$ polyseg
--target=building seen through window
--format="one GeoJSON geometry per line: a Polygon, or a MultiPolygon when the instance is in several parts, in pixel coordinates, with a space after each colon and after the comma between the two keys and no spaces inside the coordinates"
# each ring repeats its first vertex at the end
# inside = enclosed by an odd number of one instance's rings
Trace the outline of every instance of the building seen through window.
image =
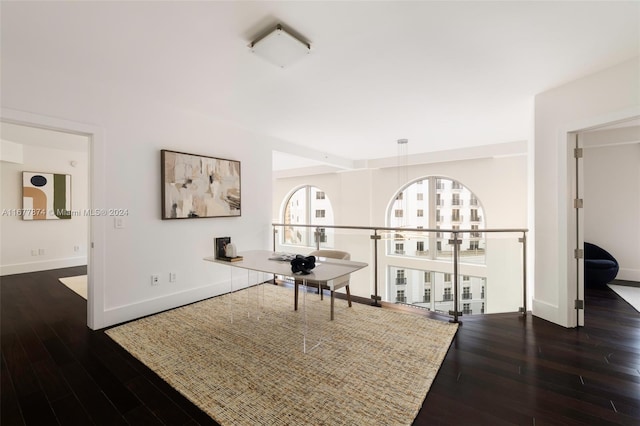
{"type": "Polygon", "coordinates": [[[282,244],[310,247],[316,247],[317,241],[325,247],[333,247],[333,230],[322,228],[322,225],[334,225],[334,220],[333,209],[330,201],[325,192],[311,185],[306,185],[295,190],[286,201],[283,210],[283,223],[286,225],[282,233],[281,240],[282,244]],[[316,234],[316,227],[300,227],[294,225],[311,225],[309,224],[318,225],[318,234],[316,234]]]}
{"type": "MultiPolygon", "coordinates": [[[[484,264],[484,253],[485,245],[484,236],[479,230],[485,227],[483,209],[476,196],[461,183],[451,179],[440,177],[428,177],[413,182],[402,189],[396,194],[387,214],[388,226],[402,228],[421,228],[451,230],[473,230],[457,234],[462,241],[460,252],[463,262],[484,264]]],[[[454,247],[449,243],[452,238],[452,232],[435,232],[430,234],[414,234],[408,241],[405,234],[395,234],[404,240],[402,251],[398,250],[396,242],[391,241],[387,249],[389,254],[401,254],[407,256],[427,256],[433,259],[451,259],[454,247]]]]}
{"type": "MultiPolygon", "coordinates": [[[[445,314],[454,309],[453,274],[434,271],[426,271],[402,267],[389,266],[389,280],[390,295],[395,295],[395,302],[409,304],[445,314]]],[[[465,304],[469,308],[463,313],[468,315],[484,313],[486,278],[478,276],[460,275],[458,280],[459,290],[459,308],[465,304]]]]}
{"type": "MultiPolygon", "coordinates": [[[[466,271],[458,277],[458,292],[454,291],[454,277],[451,270],[453,250],[452,237],[457,230],[460,241],[460,264],[485,265],[485,217],[481,200],[460,182],[444,177],[427,177],[410,183],[394,194],[386,212],[387,226],[398,229],[387,236],[382,248],[386,266],[381,272],[386,275],[384,283],[387,300],[414,305],[435,311],[447,313],[453,309],[455,293],[458,295],[458,309],[467,314],[479,314],[484,312],[488,281],[480,269],[471,275],[466,271]],[[427,233],[423,229],[434,230],[427,233]]],[[[310,248],[335,248],[334,211],[328,193],[314,186],[306,185],[294,190],[284,201],[282,209],[284,228],[279,234],[279,244],[310,248]],[[310,227],[298,225],[315,225],[310,227]]]]}
{"type": "MultiPolygon", "coordinates": [[[[458,237],[461,241],[459,263],[478,264],[485,264],[485,236],[481,231],[485,226],[485,217],[481,203],[474,193],[460,182],[448,178],[433,176],[415,181],[402,188],[395,194],[387,212],[387,224],[391,228],[424,229],[438,230],[433,232],[397,231],[388,239],[386,246],[387,256],[406,258],[416,257],[432,261],[444,261],[447,265],[442,268],[447,269],[453,257],[453,231],[458,231],[458,237]]],[[[424,271],[388,266],[388,290],[390,295],[396,295],[396,302],[417,305],[432,310],[446,312],[453,309],[453,277],[451,273],[439,271],[424,271]],[[402,268],[402,276],[397,274],[402,268]]],[[[458,294],[465,314],[478,314],[484,312],[486,277],[461,276],[458,281],[459,289],[458,294]]],[[[393,259],[388,264],[393,265],[393,259]]]]}

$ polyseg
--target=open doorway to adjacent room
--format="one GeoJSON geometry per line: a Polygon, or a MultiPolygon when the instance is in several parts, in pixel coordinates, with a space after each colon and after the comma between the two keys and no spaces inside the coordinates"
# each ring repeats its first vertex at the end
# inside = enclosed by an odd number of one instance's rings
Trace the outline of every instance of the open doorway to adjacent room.
{"type": "Polygon", "coordinates": [[[64,130],[49,125],[10,119],[3,116],[0,123],[0,134],[2,143],[0,171],[1,177],[0,209],[3,213],[0,220],[2,234],[0,256],[0,276],[22,273],[67,268],[74,272],[67,280],[61,279],[60,285],[65,285],[79,296],[89,301],[91,292],[88,287],[91,281],[83,271],[91,271],[91,148],[91,135],[70,129],[64,130]],[[24,189],[35,177],[43,181],[56,182],[55,186],[51,188],[58,204],[47,204],[47,211],[42,211],[39,199],[37,207],[24,189]],[[59,208],[61,198],[63,209],[59,208]],[[58,214],[61,209],[66,214],[58,214]],[[58,185],[62,179],[64,184],[58,185]]]}
{"type": "MultiPolygon", "coordinates": [[[[627,284],[633,287],[640,286],[640,249],[637,242],[640,237],[640,118],[636,117],[574,133],[576,147],[579,153],[575,159],[574,207],[576,222],[576,247],[581,248],[586,243],[594,244],[607,252],[614,258],[619,268],[613,284],[627,284]]],[[[588,267],[580,259],[576,259],[577,275],[577,300],[584,300],[584,290],[586,285],[607,287],[606,281],[595,285],[593,280],[587,280],[588,267]]],[[[578,325],[584,325],[584,310],[576,309],[578,325]]]]}

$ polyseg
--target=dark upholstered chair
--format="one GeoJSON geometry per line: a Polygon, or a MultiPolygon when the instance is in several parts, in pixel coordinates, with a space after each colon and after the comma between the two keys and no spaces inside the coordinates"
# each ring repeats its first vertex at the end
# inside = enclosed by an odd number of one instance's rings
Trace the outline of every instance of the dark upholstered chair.
{"type": "Polygon", "coordinates": [[[602,287],[614,280],[617,275],[619,269],[619,265],[616,259],[608,252],[597,245],[586,242],[584,244],[584,277],[585,287],[602,287]]]}

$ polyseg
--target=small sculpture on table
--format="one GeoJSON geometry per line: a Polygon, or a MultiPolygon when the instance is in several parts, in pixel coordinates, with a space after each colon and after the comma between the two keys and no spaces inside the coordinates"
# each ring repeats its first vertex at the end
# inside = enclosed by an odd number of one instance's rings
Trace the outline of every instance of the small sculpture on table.
{"type": "Polygon", "coordinates": [[[215,258],[219,260],[223,260],[232,262],[239,261],[243,260],[242,256],[237,256],[237,251],[235,245],[231,243],[231,237],[219,237],[215,239],[215,258]]]}

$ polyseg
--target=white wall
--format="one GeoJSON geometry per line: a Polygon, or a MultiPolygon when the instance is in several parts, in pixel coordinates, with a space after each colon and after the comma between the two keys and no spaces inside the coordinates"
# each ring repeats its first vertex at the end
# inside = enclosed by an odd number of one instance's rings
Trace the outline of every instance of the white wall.
{"type": "Polygon", "coordinates": [[[67,220],[24,221],[16,211],[22,210],[22,171],[61,173],[71,175],[72,212],[82,212],[88,208],[88,156],[86,152],[60,150],[29,145],[22,145],[23,155],[23,164],[0,162],[1,174],[1,186],[0,209],[3,213],[0,219],[0,227],[2,231],[2,238],[0,242],[0,275],[4,275],[82,265],[87,264],[88,218],[83,215],[75,216],[67,220]],[[71,161],[77,162],[75,167],[71,166],[71,161]],[[33,255],[32,250],[42,254],[33,255]]]}
{"type": "MultiPolygon", "coordinates": [[[[96,298],[101,301],[93,328],[100,328],[229,291],[230,274],[227,268],[204,262],[202,258],[213,254],[213,239],[217,236],[231,236],[239,250],[268,248],[270,215],[270,184],[271,164],[262,160],[270,157],[269,139],[217,123],[210,119],[184,110],[158,106],[161,102],[133,101],[116,110],[99,103],[81,103],[78,99],[60,96],[58,84],[50,84],[48,96],[32,98],[19,91],[6,90],[3,96],[4,104],[12,104],[16,110],[29,110],[44,117],[60,115],[57,111],[60,107],[72,122],[102,122],[104,131],[104,155],[92,156],[94,162],[104,161],[104,176],[91,175],[93,180],[104,180],[103,208],[124,209],[128,211],[123,229],[115,229],[112,217],[92,218],[101,235],[103,257],[93,261],[105,263],[99,270],[104,271],[93,283],[96,298]],[[242,216],[231,218],[193,219],[165,221],[160,219],[160,152],[162,148],[239,160],[242,168],[242,216]],[[152,287],[149,280],[152,274],[160,274],[160,284],[152,287]],[[168,283],[168,272],[177,272],[177,283],[168,283]],[[45,99],[57,99],[50,103],[45,99]]],[[[105,88],[103,96],[110,90],[105,88]]]]}
{"type": "Polygon", "coordinates": [[[103,193],[91,195],[103,201],[103,205],[91,207],[128,209],[124,229],[115,229],[111,218],[94,218],[91,222],[101,246],[95,249],[102,254],[93,259],[97,273],[90,285],[89,297],[98,301],[89,322],[93,328],[101,328],[229,291],[229,269],[201,260],[213,253],[213,239],[218,236],[230,236],[240,250],[269,248],[271,215],[271,145],[278,142],[228,125],[192,111],[189,107],[168,102],[163,91],[143,91],[136,80],[127,78],[127,73],[107,73],[109,81],[104,80],[103,70],[66,68],[64,57],[27,55],[28,61],[10,59],[3,51],[1,92],[3,111],[15,111],[14,118],[28,112],[29,122],[54,119],[79,127],[99,129],[101,152],[92,152],[92,181],[103,189],[103,193]],[[242,217],[162,221],[160,217],[160,149],[168,149],[241,161],[242,217]],[[160,274],[160,285],[151,287],[151,274],[160,274]],[[177,272],[177,283],[168,283],[169,272],[177,272]]]}
{"type": "Polygon", "coordinates": [[[575,237],[575,217],[572,213],[571,163],[567,139],[569,133],[640,115],[640,68],[638,58],[616,66],[536,96],[535,102],[534,185],[535,227],[535,291],[533,305],[533,314],[563,326],[572,327],[578,325],[573,304],[577,297],[575,268],[568,267],[576,262],[572,259],[575,237]]]}
{"type": "MultiPolygon", "coordinates": [[[[336,218],[336,225],[353,225],[357,223],[364,223],[368,226],[386,226],[386,210],[399,186],[426,176],[442,176],[457,180],[470,189],[482,202],[486,215],[487,227],[511,228],[516,227],[526,227],[527,189],[525,185],[527,178],[527,161],[525,155],[501,156],[492,157],[489,152],[486,157],[473,160],[451,160],[434,163],[408,166],[407,182],[399,183],[396,167],[359,170],[304,176],[275,178],[272,215],[275,222],[281,220],[282,201],[296,188],[304,184],[314,185],[323,190],[332,201],[336,218]],[[505,205],[507,197],[510,202],[505,205]]],[[[523,141],[522,150],[527,145],[523,141]]]]}
{"type": "Polygon", "coordinates": [[[640,281],[640,216],[640,125],[603,131],[590,132],[583,135],[584,157],[584,240],[600,246],[608,251],[618,260],[620,268],[617,279],[633,281],[640,281]]]}
{"type": "Polygon", "coordinates": [[[5,162],[10,162],[19,164],[23,163],[23,145],[21,144],[4,140],[0,140],[0,161],[5,162]]]}
{"type": "MultiPolygon", "coordinates": [[[[399,182],[396,167],[350,171],[327,174],[279,178],[273,179],[273,221],[280,224],[283,204],[293,190],[302,185],[313,185],[323,190],[332,202],[335,215],[335,225],[383,227],[387,226],[385,217],[389,204],[399,189],[407,183],[422,177],[441,176],[454,179],[466,186],[478,197],[484,210],[487,228],[527,228],[527,156],[515,156],[453,161],[408,166],[407,182],[399,182]]],[[[522,235],[510,234],[507,240],[490,238],[487,248],[487,264],[500,266],[492,268],[481,265],[465,265],[459,273],[475,276],[488,276],[488,293],[509,295],[507,305],[499,303],[500,298],[493,298],[493,305],[487,308],[496,312],[513,311],[522,305],[522,291],[521,246],[517,240],[522,235]]],[[[350,252],[353,260],[368,261],[371,266],[352,277],[351,293],[363,297],[369,297],[373,292],[373,251],[369,230],[346,235],[344,231],[336,231],[340,235],[336,240],[337,247],[350,252]]],[[[448,272],[452,272],[450,262],[433,261],[407,258],[388,258],[383,256],[385,243],[381,242],[379,246],[379,283],[378,288],[381,295],[385,291],[383,278],[388,265],[403,266],[409,268],[448,272]]],[[[522,143],[523,151],[527,145],[522,143]]]]}

